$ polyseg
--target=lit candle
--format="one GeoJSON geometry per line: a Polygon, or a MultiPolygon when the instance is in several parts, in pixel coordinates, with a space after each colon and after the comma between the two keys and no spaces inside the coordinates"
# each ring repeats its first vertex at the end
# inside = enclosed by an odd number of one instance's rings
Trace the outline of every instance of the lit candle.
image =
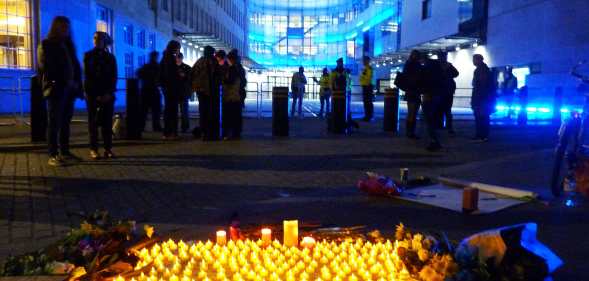
{"type": "Polygon", "coordinates": [[[315,245],[316,242],[314,238],[307,236],[303,238],[301,242],[301,246],[304,248],[312,249],[315,245]]]}
{"type": "Polygon", "coordinates": [[[263,228],[261,231],[262,236],[261,237],[262,242],[263,246],[267,246],[271,244],[271,239],[272,233],[271,229],[267,228],[263,228]]]}
{"type": "Polygon", "coordinates": [[[287,221],[289,220],[283,222],[284,231],[284,239],[283,244],[288,247],[298,246],[298,221],[296,220],[287,221]]]}
{"type": "Polygon", "coordinates": [[[216,232],[216,241],[218,245],[225,245],[227,241],[226,235],[226,231],[222,230],[220,230],[216,232]]]}

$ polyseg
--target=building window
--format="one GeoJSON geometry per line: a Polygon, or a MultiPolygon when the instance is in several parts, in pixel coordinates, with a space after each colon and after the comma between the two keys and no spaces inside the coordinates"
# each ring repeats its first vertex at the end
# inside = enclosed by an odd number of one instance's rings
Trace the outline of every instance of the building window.
{"type": "Polygon", "coordinates": [[[109,34],[112,34],[112,22],[113,24],[112,15],[113,15],[112,10],[100,5],[97,5],[96,26],[96,30],[98,31],[105,32],[109,34]]]}
{"type": "Polygon", "coordinates": [[[141,31],[137,33],[137,46],[143,49],[147,48],[146,47],[146,43],[145,39],[146,33],[145,35],[145,30],[141,30],[141,31]]]}
{"type": "Polygon", "coordinates": [[[149,49],[153,51],[157,50],[156,49],[156,34],[154,33],[150,33],[149,38],[149,49]]]}
{"type": "Polygon", "coordinates": [[[131,46],[133,46],[133,39],[134,35],[133,30],[133,26],[131,25],[125,25],[123,28],[123,34],[125,43],[126,43],[131,46]]]}
{"type": "Polygon", "coordinates": [[[146,56],[144,55],[139,55],[137,58],[137,66],[140,67],[144,65],[146,61],[146,56]]]}
{"type": "Polygon", "coordinates": [[[133,78],[134,76],[134,56],[133,52],[128,52],[124,54],[125,72],[125,77],[128,78],[133,78]]]}
{"type": "Polygon", "coordinates": [[[0,32],[0,68],[21,69],[28,69],[32,68],[32,50],[31,41],[32,39],[30,25],[31,25],[30,4],[30,0],[0,0],[0,21],[1,25],[0,32]]]}
{"type": "Polygon", "coordinates": [[[162,0],[162,8],[164,11],[168,11],[169,10],[168,5],[168,0],[162,0]]]}
{"type": "Polygon", "coordinates": [[[422,20],[426,20],[425,19],[431,18],[432,14],[432,0],[422,0],[422,20]]]}

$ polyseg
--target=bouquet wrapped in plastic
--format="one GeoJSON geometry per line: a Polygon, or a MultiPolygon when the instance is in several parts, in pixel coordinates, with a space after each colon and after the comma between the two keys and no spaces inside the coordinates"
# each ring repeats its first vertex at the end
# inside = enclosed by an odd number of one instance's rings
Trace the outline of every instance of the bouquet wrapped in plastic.
{"type": "Polygon", "coordinates": [[[386,195],[393,196],[397,196],[401,194],[402,190],[398,184],[392,179],[388,177],[384,176],[371,172],[367,172],[367,178],[360,180],[357,185],[360,190],[370,195],[375,195],[379,196],[386,195]]]}

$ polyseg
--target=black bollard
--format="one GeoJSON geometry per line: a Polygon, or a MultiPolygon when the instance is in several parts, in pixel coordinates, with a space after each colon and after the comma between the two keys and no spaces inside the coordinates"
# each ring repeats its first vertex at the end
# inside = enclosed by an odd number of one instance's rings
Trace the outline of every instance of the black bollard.
{"type": "Polygon", "coordinates": [[[386,88],[384,95],[384,107],[383,128],[384,132],[394,132],[394,133],[398,132],[399,126],[398,128],[399,112],[399,90],[396,88],[386,88]]]}
{"type": "Polygon", "coordinates": [[[345,134],[349,131],[348,116],[348,104],[346,95],[346,91],[333,91],[332,96],[331,121],[332,123],[330,132],[337,134],[345,134]]]}
{"type": "Polygon", "coordinates": [[[555,90],[553,105],[553,112],[552,125],[558,127],[562,126],[561,125],[562,117],[561,111],[562,107],[563,91],[562,87],[557,87],[555,90]]]}
{"type": "Polygon", "coordinates": [[[272,132],[273,136],[285,137],[289,136],[289,127],[288,104],[288,87],[273,87],[272,94],[272,132]]]}
{"type": "Polygon", "coordinates": [[[127,88],[126,97],[126,138],[135,140],[142,138],[142,127],[143,119],[141,101],[141,97],[139,93],[139,85],[138,80],[133,78],[126,79],[126,90],[127,88]]]}
{"type": "Polygon", "coordinates": [[[31,142],[42,142],[46,141],[47,135],[48,112],[47,111],[46,100],[43,95],[41,81],[40,76],[34,75],[36,76],[31,77],[30,88],[31,86],[30,120],[31,138],[31,142]]]}

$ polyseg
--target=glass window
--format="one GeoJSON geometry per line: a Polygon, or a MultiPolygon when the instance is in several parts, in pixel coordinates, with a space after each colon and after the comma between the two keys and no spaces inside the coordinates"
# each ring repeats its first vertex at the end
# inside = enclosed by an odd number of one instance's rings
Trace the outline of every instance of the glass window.
{"type": "Polygon", "coordinates": [[[30,4],[30,0],[0,0],[0,68],[24,69],[28,69],[32,68],[32,39],[30,25],[31,25],[30,4]]]}
{"type": "Polygon", "coordinates": [[[162,8],[164,11],[168,11],[169,7],[168,9],[168,0],[162,0],[162,8]]]}
{"type": "Polygon", "coordinates": [[[145,38],[146,36],[145,30],[141,30],[141,31],[137,33],[137,43],[138,47],[145,49],[146,47],[146,42],[145,38]]]}
{"type": "Polygon", "coordinates": [[[133,25],[129,25],[131,24],[123,26],[123,35],[125,43],[132,46],[133,44],[133,39],[134,35],[133,30],[133,25]]]}
{"type": "Polygon", "coordinates": [[[156,49],[156,34],[154,33],[150,33],[149,38],[149,49],[153,51],[157,50],[156,49]]]}
{"type": "Polygon", "coordinates": [[[125,77],[128,78],[133,78],[134,76],[134,56],[133,52],[128,52],[124,54],[125,70],[125,77]]]}
{"type": "Polygon", "coordinates": [[[422,0],[422,20],[426,20],[425,19],[431,18],[432,14],[432,0],[422,0]]]}
{"type": "Polygon", "coordinates": [[[96,26],[96,30],[112,34],[112,14],[113,16],[112,10],[100,5],[97,5],[96,26]]]}

